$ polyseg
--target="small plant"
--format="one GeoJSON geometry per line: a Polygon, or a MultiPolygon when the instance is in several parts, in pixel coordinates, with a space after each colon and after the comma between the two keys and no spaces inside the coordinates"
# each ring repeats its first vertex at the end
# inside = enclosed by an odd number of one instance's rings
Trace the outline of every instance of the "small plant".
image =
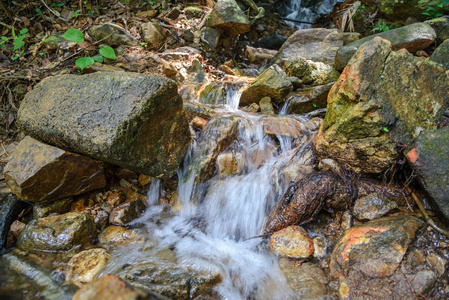
{"type": "MultiPolygon", "coordinates": [[[[426,10],[426,12],[422,13],[424,15],[428,17],[425,19],[434,19],[443,16],[443,14],[437,12],[435,7],[429,6],[428,6],[426,10]]],[[[449,4],[449,0],[443,0],[445,1],[441,1],[439,4],[435,5],[439,8],[447,10],[447,9],[443,7],[448,4],[449,4]]]]}
{"type": "MultiPolygon", "coordinates": [[[[92,65],[96,62],[103,63],[105,57],[111,59],[117,59],[114,49],[108,46],[101,46],[99,50],[100,55],[92,57],[88,56],[79,58],[74,63],[82,70],[88,66],[92,65]]],[[[63,38],[78,43],[84,43],[84,37],[83,33],[79,30],[74,28],[70,28],[64,33],[63,38]]]]}
{"type": "Polygon", "coordinates": [[[1,36],[0,39],[1,39],[0,44],[0,48],[3,49],[8,41],[12,39],[13,47],[13,51],[18,51],[18,55],[17,53],[11,60],[15,60],[20,57],[23,53],[25,49],[23,47],[25,46],[25,42],[23,40],[27,37],[28,29],[26,28],[20,30],[18,35],[15,34],[15,31],[13,27],[12,30],[12,37],[9,38],[5,36],[1,36]]]}
{"type": "Polygon", "coordinates": [[[390,30],[389,26],[387,26],[387,24],[383,21],[380,19],[378,20],[378,24],[370,31],[375,32],[384,32],[390,30]]]}

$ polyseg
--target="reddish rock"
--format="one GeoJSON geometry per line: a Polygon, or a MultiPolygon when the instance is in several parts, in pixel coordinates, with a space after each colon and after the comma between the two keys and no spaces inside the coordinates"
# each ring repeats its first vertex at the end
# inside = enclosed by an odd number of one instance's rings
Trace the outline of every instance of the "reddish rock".
{"type": "Polygon", "coordinates": [[[308,258],[313,254],[314,250],[314,245],[312,240],[306,231],[302,227],[293,225],[278,231],[272,234],[270,239],[270,243],[271,247],[276,253],[280,255],[285,256],[292,258],[308,258]]]}
{"type": "Polygon", "coordinates": [[[207,125],[208,121],[200,117],[196,116],[195,116],[192,121],[192,125],[197,128],[202,129],[207,125]]]}
{"type": "Polygon", "coordinates": [[[331,256],[330,267],[331,274],[338,277],[343,278],[352,270],[358,270],[367,276],[372,278],[385,277],[392,275],[401,262],[418,229],[423,223],[420,219],[410,216],[397,215],[399,216],[386,217],[374,220],[361,225],[355,226],[345,231],[335,246],[331,256]]]}
{"type": "Polygon", "coordinates": [[[104,174],[103,165],[99,162],[87,157],[72,153],[43,143],[30,137],[25,137],[19,144],[5,168],[4,173],[7,184],[16,196],[23,200],[35,203],[43,203],[87,192],[93,190],[103,188],[106,184],[106,179],[104,174]]]}
{"type": "Polygon", "coordinates": [[[220,178],[223,178],[229,175],[239,174],[242,170],[244,165],[243,157],[241,153],[235,153],[229,152],[227,153],[221,153],[217,156],[216,163],[218,171],[220,178]]]}

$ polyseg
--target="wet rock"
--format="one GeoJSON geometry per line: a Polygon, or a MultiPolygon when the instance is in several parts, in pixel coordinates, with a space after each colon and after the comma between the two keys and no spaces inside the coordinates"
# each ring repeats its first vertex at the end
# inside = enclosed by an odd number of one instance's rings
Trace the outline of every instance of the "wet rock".
{"type": "Polygon", "coordinates": [[[163,33],[162,28],[158,22],[149,22],[141,25],[141,31],[142,37],[148,48],[154,50],[159,50],[159,48],[163,45],[165,41],[165,37],[163,33]]]}
{"type": "Polygon", "coordinates": [[[279,266],[283,272],[291,289],[294,291],[299,299],[319,299],[327,295],[326,278],[324,271],[315,264],[308,262],[302,264],[296,267],[296,263],[285,258],[281,258],[279,261],[279,266]]]}
{"type": "Polygon", "coordinates": [[[241,153],[238,153],[229,152],[225,153],[221,153],[217,156],[216,163],[218,171],[219,176],[220,178],[224,178],[227,176],[231,175],[238,174],[243,170],[244,164],[243,157],[241,153]]]}
{"type": "Polygon", "coordinates": [[[195,181],[198,182],[208,180],[213,176],[215,169],[215,162],[218,154],[229,148],[234,141],[237,135],[239,125],[241,118],[233,116],[218,116],[212,120],[203,128],[203,133],[198,141],[197,148],[200,152],[196,157],[194,161],[190,164],[189,169],[188,176],[190,176],[191,172],[195,172],[195,181]]]}
{"type": "Polygon", "coordinates": [[[118,225],[123,226],[135,219],[139,217],[145,209],[146,207],[140,198],[130,198],[122,204],[121,204],[114,209],[109,216],[109,222],[114,225],[118,225]]]}
{"type": "Polygon", "coordinates": [[[221,30],[226,33],[230,35],[237,35],[245,33],[250,31],[250,24],[246,16],[234,0],[219,0],[211,12],[209,17],[206,22],[206,26],[221,30]]]}
{"type": "Polygon", "coordinates": [[[448,15],[440,17],[425,21],[424,23],[429,25],[435,30],[438,41],[439,40],[442,42],[448,39],[449,39],[449,16],[446,16],[448,15]]]}
{"type": "Polygon", "coordinates": [[[199,93],[203,87],[210,83],[207,74],[202,66],[202,65],[198,59],[194,59],[192,62],[192,68],[195,70],[188,77],[180,89],[180,93],[185,100],[189,101],[195,99],[199,97],[199,93]]]}
{"type": "Polygon", "coordinates": [[[265,97],[261,99],[259,103],[260,109],[262,114],[270,115],[274,115],[275,114],[273,106],[271,102],[271,98],[269,97],[265,97]]]}
{"type": "Polygon", "coordinates": [[[327,98],[330,90],[335,82],[332,82],[327,84],[313,87],[304,88],[298,91],[291,92],[286,97],[288,104],[287,112],[293,114],[303,114],[321,108],[326,108],[327,104],[327,98]]]}
{"type": "Polygon", "coordinates": [[[24,208],[28,208],[29,204],[25,202],[20,200],[20,199],[13,195],[9,195],[4,198],[6,199],[1,199],[3,204],[0,210],[0,254],[2,254],[6,245],[7,236],[10,230],[10,227],[17,218],[24,208]]]}
{"type": "Polygon", "coordinates": [[[106,185],[106,181],[102,164],[87,157],[65,151],[55,147],[45,144],[28,136],[21,141],[13,154],[11,159],[5,167],[4,172],[6,183],[11,189],[13,193],[23,200],[35,203],[42,203],[51,201],[97,189],[102,188],[106,185]]]}
{"type": "Polygon", "coordinates": [[[448,265],[448,260],[440,255],[434,253],[430,253],[426,258],[427,262],[434,271],[437,276],[440,277],[444,274],[448,265]]]}
{"type": "Polygon", "coordinates": [[[95,205],[95,203],[94,199],[90,198],[82,198],[72,203],[70,211],[75,212],[87,212],[87,210],[95,205]]]}
{"type": "Polygon", "coordinates": [[[190,131],[183,109],[181,97],[177,93],[175,81],[160,76],[121,72],[102,72],[82,76],[68,75],[49,77],[42,81],[30,92],[25,97],[18,112],[18,119],[24,131],[44,141],[124,167],[136,172],[154,176],[172,176],[177,170],[190,142],[190,131]]]}
{"type": "Polygon", "coordinates": [[[204,13],[202,9],[196,6],[189,6],[184,9],[185,16],[186,15],[188,19],[193,18],[200,18],[203,14],[204,13]]]}
{"type": "Polygon", "coordinates": [[[88,31],[89,35],[96,41],[102,40],[102,43],[112,45],[121,45],[136,46],[138,43],[136,39],[125,31],[122,27],[114,24],[106,23],[108,24],[103,24],[95,26],[90,27],[88,31]]]}
{"type": "Polygon", "coordinates": [[[206,27],[201,30],[201,41],[202,41],[211,47],[211,48],[216,49],[218,45],[220,37],[220,31],[216,29],[210,27],[206,27]]]}
{"type": "Polygon", "coordinates": [[[270,245],[273,250],[279,255],[297,259],[310,257],[314,251],[314,247],[313,242],[309,235],[302,227],[293,225],[273,233],[270,238],[270,245]]]}
{"type": "Polygon", "coordinates": [[[35,219],[45,217],[53,213],[64,214],[62,213],[67,213],[70,209],[73,202],[73,198],[71,197],[67,197],[69,198],[65,198],[54,201],[48,204],[36,205],[33,206],[33,216],[35,219]]]}
{"type": "Polygon", "coordinates": [[[373,173],[380,173],[387,169],[397,157],[396,144],[409,144],[411,140],[422,132],[436,128],[440,121],[444,112],[449,105],[449,79],[445,71],[434,63],[415,57],[405,51],[391,52],[391,43],[386,40],[377,37],[361,46],[329,93],[327,111],[325,119],[315,142],[318,156],[324,158],[331,157],[338,161],[350,162],[350,168],[356,172],[373,173]]]}
{"type": "Polygon", "coordinates": [[[186,101],[184,102],[184,106],[186,113],[186,114],[189,120],[192,120],[197,116],[208,121],[214,117],[216,113],[213,109],[205,105],[201,104],[197,102],[190,101],[186,101]]]}
{"type": "Polygon", "coordinates": [[[284,70],[288,76],[294,76],[302,80],[304,84],[317,85],[322,85],[337,81],[340,74],[334,69],[330,66],[320,62],[314,62],[300,57],[298,58],[291,58],[286,60],[283,67],[284,70]]]}
{"type": "Polygon", "coordinates": [[[409,163],[418,176],[418,180],[438,207],[445,217],[449,219],[449,200],[447,193],[449,186],[449,152],[447,151],[449,142],[449,125],[441,129],[430,131],[421,135],[413,141],[407,150],[406,156],[409,163]]]}
{"type": "Polygon", "coordinates": [[[313,28],[309,29],[302,29],[298,30],[288,38],[272,61],[273,64],[274,62],[283,64],[286,59],[290,58],[299,57],[316,62],[321,62],[329,65],[333,64],[338,49],[344,45],[359,39],[361,34],[357,33],[347,33],[334,29],[313,28]]]}
{"type": "Polygon", "coordinates": [[[175,7],[169,11],[165,16],[167,18],[174,20],[178,18],[181,13],[180,8],[181,7],[175,7]]]}
{"type": "Polygon", "coordinates": [[[243,90],[240,100],[240,105],[249,105],[252,103],[258,103],[264,97],[270,97],[273,102],[277,104],[281,103],[283,99],[293,88],[291,82],[287,80],[285,75],[283,71],[273,66],[261,73],[254,82],[248,87],[243,90]]]}
{"type": "Polygon", "coordinates": [[[322,258],[326,256],[327,251],[327,247],[325,238],[320,236],[317,236],[313,238],[314,251],[313,256],[313,257],[318,258],[322,258]]]}
{"type": "Polygon", "coordinates": [[[144,289],[133,287],[118,277],[113,275],[104,275],[90,284],[83,287],[74,294],[72,300],[84,300],[107,299],[134,300],[169,300],[165,297],[152,292],[146,291],[144,289]]]}
{"type": "Polygon", "coordinates": [[[138,178],[139,184],[143,187],[144,187],[151,183],[152,179],[152,177],[147,175],[141,174],[140,174],[138,178]]]}
{"type": "Polygon", "coordinates": [[[140,244],[144,241],[143,237],[139,234],[133,231],[120,226],[109,226],[103,230],[100,234],[98,238],[100,244],[104,246],[109,247],[123,246],[136,243],[136,244],[140,244]]]}
{"type": "Polygon", "coordinates": [[[75,213],[71,212],[66,214],[37,219],[30,222],[21,233],[18,238],[17,244],[18,248],[28,251],[46,251],[50,252],[59,251],[67,251],[74,248],[90,244],[92,237],[96,235],[96,230],[95,225],[91,217],[82,213],[75,213]]]}
{"type": "Polygon", "coordinates": [[[292,83],[294,91],[295,90],[296,90],[300,88],[303,88],[304,86],[304,85],[303,81],[296,77],[292,77],[293,76],[285,78],[290,81],[292,83]]]}
{"type": "Polygon", "coordinates": [[[191,121],[192,126],[197,127],[197,128],[202,129],[207,125],[208,121],[200,117],[195,117],[192,121],[192,123],[191,121]]]}
{"type": "Polygon", "coordinates": [[[91,282],[96,278],[106,266],[110,256],[106,250],[101,248],[92,248],[94,249],[85,250],[80,252],[71,258],[67,265],[67,273],[65,279],[66,281],[74,284],[79,287],[91,282]]]}
{"type": "Polygon", "coordinates": [[[278,135],[289,136],[293,138],[297,138],[303,135],[307,130],[304,124],[297,120],[292,118],[284,117],[267,117],[263,119],[264,130],[266,134],[273,135],[278,135]]]}
{"type": "Polygon", "coordinates": [[[441,64],[445,70],[449,70],[449,39],[447,39],[440,45],[438,47],[432,54],[430,58],[430,60],[435,62],[441,64]]]}
{"type": "Polygon", "coordinates": [[[361,225],[355,226],[347,230],[340,238],[335,247],[331,256],[330,267],[331,274],[344,278],[350,271],[355,270],[359,271],[372,278],[385,277],[392,275],[401,262],[406,251],[415,236],[416,232],[423,222],[416,217],[397,215],[399,216],[386,217],[374,220],[361,225]]]}
{"type": "Polygon", "coordinates": [[[390,211],[398,207],[397,206],[396,202],[390,200],[381,194],[377,193],[373,193],[365,197],[360,198],[356,200],[353,208],[353,212],[355,217],[360,220],[372,220],[385,215],[390,211]]]}
{"type": "Polygon", "coordinates": [[[246,46],[245,55],[249,60],[251,63],[258,64],[266,64],[272,60],[275,55],[276,55],[277,51],[261,48],[255,48],[250,46],[246,46]]]}
{"type": "Polygon", "coordinates": [[[169,260],[162,260],[156,256],[155,261],[131,265],[125,265],[118,275],[122,278],[125,278],[131,284],[163,295],[172,299],[194,299],[197,297],[203,297],[208,298],[214,295],[214,289],[221,281],[221,276],[213,271],[205,272],[207,271],[200,272],[187,268],[179,267],[174,263],[169,260]]]}
{"type": "Polygon", "coordinates": [[[10,233],[12,234],[14,238],[17,238],[20,233],[22,232],[26,225],[26,224],[21,222],[17,220],[15,220],[11,225],[10,229],[10,233]]]}
{"type": "Polygon", "coordinates": [[[430,25],[422,23],[415,23],[410,25],[369,36],[351,43],[339,49],[335,58],[334,67],[337,71],[342,71],[360,46],[366,42],[378,37],[385,39],[391,42],[392,50],[398,50],[404,48],[411,52],[415,52],[418,50],[425,49],[435,41],[436,37],[436,33],[430,25]]]}

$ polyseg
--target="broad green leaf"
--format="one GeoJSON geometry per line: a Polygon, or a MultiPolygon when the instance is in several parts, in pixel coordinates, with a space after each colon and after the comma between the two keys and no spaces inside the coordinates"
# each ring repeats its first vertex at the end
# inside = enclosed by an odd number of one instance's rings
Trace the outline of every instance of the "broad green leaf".
{"type": "Polygon", "coordinates": [[[53,3],[49,6],[54,7],[60,7],[64,6],[64,3],[53,3]]]}
{"type": "Polygon", "coordinates": [[[23,35],[27,33],[29,31],[27,30],[29,29],[25,28],[21,30],[20,29],[19,35],[23,35]]]}
{"type": "Polygon", "coordinates": [[[62,37],[68,40],[78,43],[83,43],[84,41],[84,37],[83,33],[79,30],[75,28],[71,28],[67,30],[62,37]]]}
{"type": "Polygon", "coordinates": [[[87,67],[87,66],[92,65],[95,63],[94,59],[90,57],[81,57],[83,58],[78,58],[75,63],[78,67],[82,70],[87,67]]]}
{"type": "Polygon", "coordinates": [[[390,132],[389,131],[387,127],[385,127],[382,129],[386,132],[390,132]]]}
{"type": "Polygon", "coordinates": [[[100,54],[105,57],[111,59],[117,59],[114,49],[108,46],[101,46],[99,50],[100,54]]]}
{"type": "Polygon", "coordinates": [[[95,56],[93,57],[94,61],[101,63],[103,63],[104,59],[102,56],[95,56]]]}
{"type": "Polygon", "coordinates": [[[23,40],[26,36],[19,36],[15,38],[14,39],[14,46],[13,51],[17,50],[21,48],[25,45],[25,41],[24,43],[23,40]]]}
{"type": "Polygon", "coordinates": [[[55,36],[51,36],[46,39],[42,41],[45,43],[52,41],[58,40],[59,39],[55,36]]]}
{"type": "Polygon", "coordinates": [[[1,36],[1,38],[3,41],[7,41],[9,39],[5,36],[1,36]]]}

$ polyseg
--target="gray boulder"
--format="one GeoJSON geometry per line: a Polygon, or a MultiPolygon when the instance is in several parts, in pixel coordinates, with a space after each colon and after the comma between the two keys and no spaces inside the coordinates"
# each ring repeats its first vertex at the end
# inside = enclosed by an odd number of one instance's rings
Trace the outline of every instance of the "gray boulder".
{"type": "Polygon", "coordinates": [[[449,39],[449,16],[441,16],[443,17],[432,19],[433,20],[428,20],[423,23],[425,23],[429,25],[435,30],[437,37],[440,41],[444,41],[448,39],[449,39]]]}
{"type": "Polygon", "coordinates": [[[247,18],[244,13],[240,8],[238,4],[233,0],[219,0],[210,14],[206,22],[206,26],[221,30],[228,34],[233,35],[237,35],[245,33],[250,31],[251,26],[247,18]]]}
{"type": "Polygon", "coordinates": [[[138,43],[136,39],[125,31],[122,27],[114,24],[102,24],[89,28],[88,32],[91,37],[96,41],[103,40],[102,42],[106,44],[112,45],[116,44],[121,45],[136,46],[138,43]]]}
{"type": "Polygon", "coordinates": [[[177,91],[177,84],[173,81],[161,76],[121,72],[101,72],[81,76],[69,75],[49,77],[40,82],[33,90],[25,96],[18,113],[18,120],[21,127],[26,133],[47,143],[124,167],[136,172],[158,177],[170,177],[175,173],[187,150],[190,140],[190,134],[187,119],[183,109],[182,100],[177,91]]]}
{"type": "Polygon", "coordinates": [[[440,64],[445,68],[443,69],[449,70],[449,39],[447,39],[434,51],[430,58],[430,60],[436,62],[440,64]]]}
{"type": "Polygon", "coordinates": [[[406,156],[409,163],[418,176],[418,180],[442,212],[445,217],[449,219],[449,154],[448,150],[449,140],[449,125],[441,129],[431,131],[421,135],[412,142],[406,156]]]}
{"type": "Polygon", "coordinates": [[[385,39],[391,42],[392,46],[392,50],[398,50],[404,48],[411,52],[424,49],[431,45],[436,40],[436,34],[434,29],[430,25],[422,23],[415,23],[410,25],[395,29],[383,32],[360,39],[340,48],[337,53],[335,58],[334,67],[337,71],[342,71],[360,46],[366,42],[378,37],[385,39]]]}

